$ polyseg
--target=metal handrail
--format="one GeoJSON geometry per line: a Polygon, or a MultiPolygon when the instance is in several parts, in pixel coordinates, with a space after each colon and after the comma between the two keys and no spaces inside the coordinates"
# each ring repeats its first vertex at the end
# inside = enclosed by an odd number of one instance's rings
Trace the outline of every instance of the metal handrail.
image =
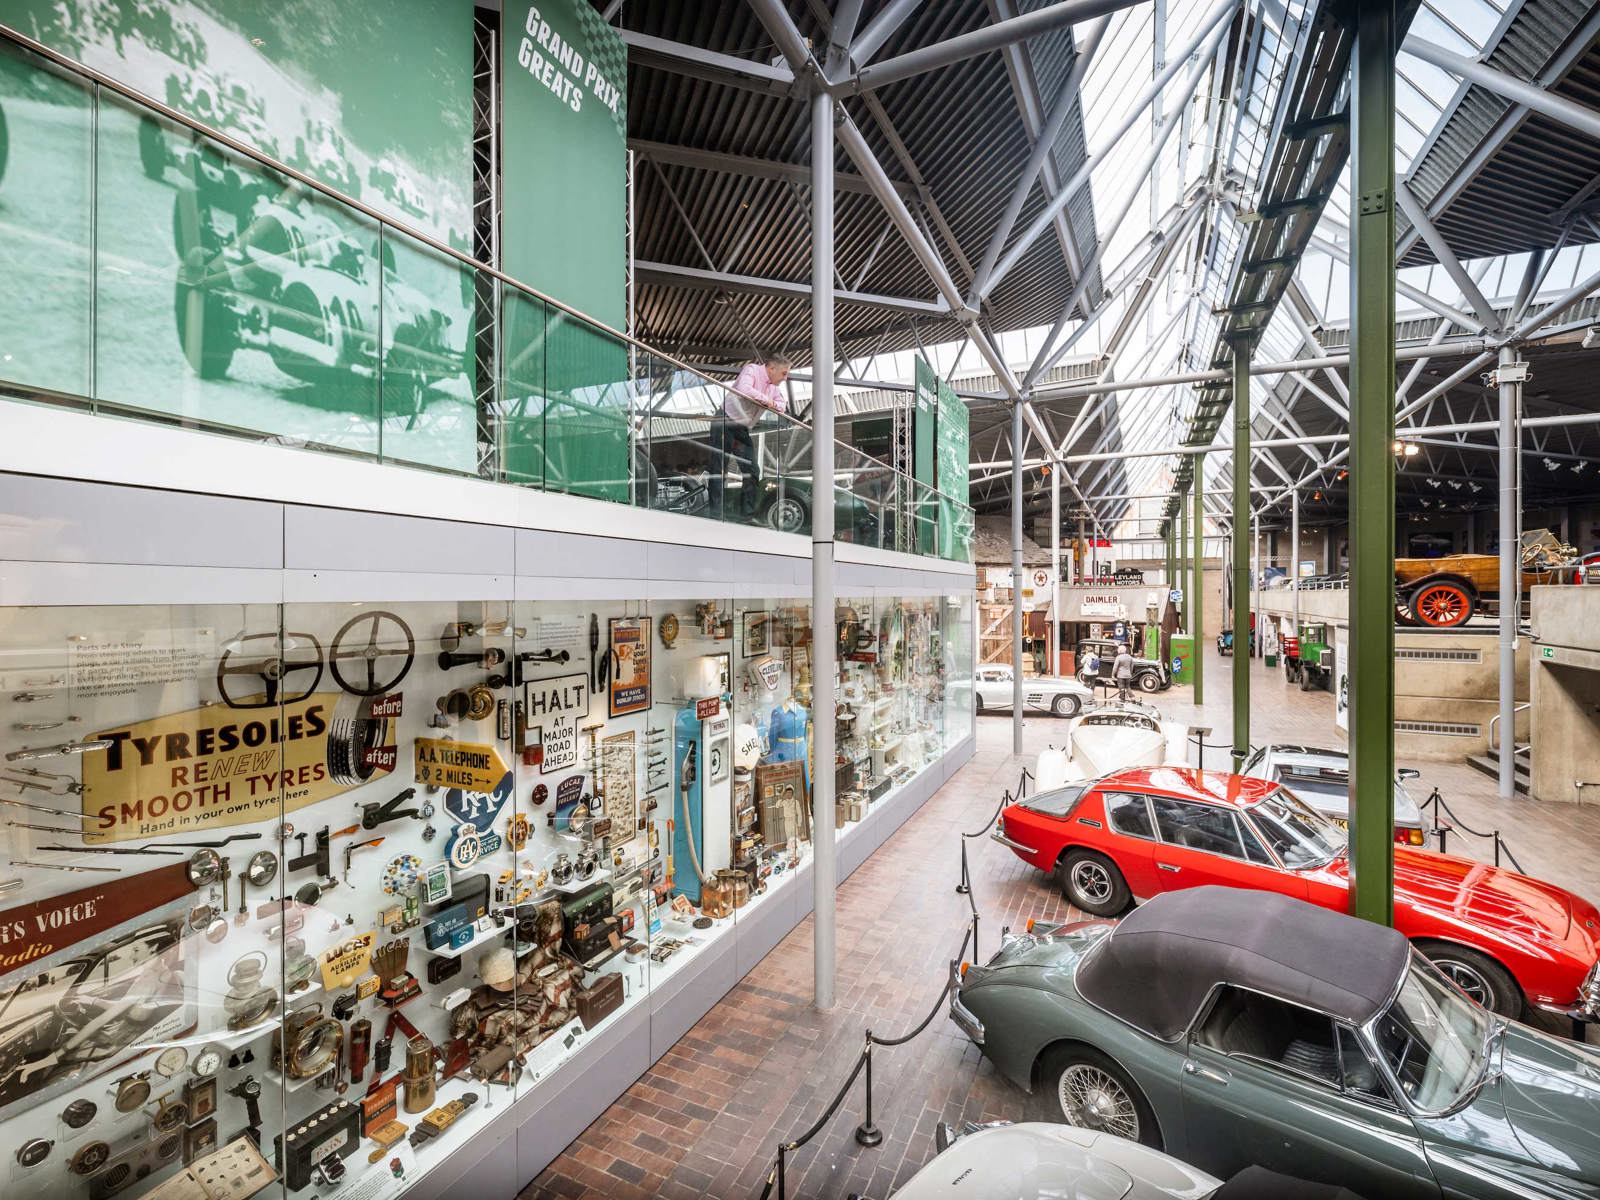
{"type": "MultiPolygon", "coordinates": [[[[1487,745],[1491,748],[1496,748],[1498,744],[1495,734],[1496,726],[1501,718],[1501,713],[1496,713],[1491,717],[1487,731],[1488,739],[1487,745]]],[[[1513,719],[1516,713],[1525,711],[1531,707],[1531,701],[1514,706],[1512,711],[1513,719]]],[[[1513,744],[1513,753],[1517,752],[1518,748],[1513,744]]],[[[1513,743],[1515,742],[1513,729],[1513,743]]]]}
{"type": "MultiPolygon", "coordinates": [[[[338,189],[267,154],[41,42],[0,21],[0,36],[41,58],[218,143],[251,160],[469,268],[481,272],[526,295],[582,321],[729,394],[748,399],[727,384],[713,378],[694,367],[494,267],[343,192],[338,189]]],[[[903,471],[835,438],[834,442],[871,461],[882,464],[883,468],[925,486],[903,471]]],[[[798,428],[813,432],[811,426],[788,413],[767,410],[798,428]]],[[[946,495],[930,487],[932,494],[946,495]]],[[[672,413],[673,418],[691,414],[672,413]]],[[[958,497],[945,497],[960,503],[958,497]]]]}

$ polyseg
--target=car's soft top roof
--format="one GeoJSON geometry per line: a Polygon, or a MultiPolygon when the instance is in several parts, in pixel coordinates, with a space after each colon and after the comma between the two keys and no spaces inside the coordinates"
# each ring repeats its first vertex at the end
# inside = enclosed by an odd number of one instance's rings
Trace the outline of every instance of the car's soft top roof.
{"type": "Polygon", "coordinates": [[[1216,985],[1229,984],[1263,992],[1361,1025],[1386,1008],[1396,994],[1409,958],[1409,944],[1400,932],[1276,894],[1213,885],[1160,895],[1136,909],[1077,967],[1076,986],[1087,1001],[1160,1040],[1173,1041],[1188,1028],[1216,985]]]}

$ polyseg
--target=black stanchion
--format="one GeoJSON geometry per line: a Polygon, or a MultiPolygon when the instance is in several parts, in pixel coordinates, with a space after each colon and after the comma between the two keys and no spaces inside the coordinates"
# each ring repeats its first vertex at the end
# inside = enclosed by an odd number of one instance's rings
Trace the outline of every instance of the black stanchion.
{"type": "Polygon", "coordinates": [[[1518,873],[1525,873],[1497,828],[1487,832],[1475,830],[1462,821],[1443,798],[1439,789],[1436,785],[1432,792],[1419,808],[1423,812],[1432,809],[1441,854],[1447,850],[1447,835],[1450,830],[1440,816],[1441,810],[1460,831],[1475,837],[1492,839],[1493,844],[1494,866],[1500,866],[1502,853],[1518,873]]]}
{"type": "Polygon", "coordinates": [[[955,889],[956,894],[969,895],[971,891],[969,867],[968,863],[965,837],[962,838],[960,850],[960,879],[955,889]]]}
{"type": "Polygon", "coordinates": [[[883,1142],[883,1133],[873,1124],[872,1103],[872,1051],[874,1039],[870,1029],[867,1029],[864,1051],[865,1059],[865,1098],[864,1119],[857,1128],[854,1135],[856,1142],[863,1147],[875,1147],[883,1142]]]}

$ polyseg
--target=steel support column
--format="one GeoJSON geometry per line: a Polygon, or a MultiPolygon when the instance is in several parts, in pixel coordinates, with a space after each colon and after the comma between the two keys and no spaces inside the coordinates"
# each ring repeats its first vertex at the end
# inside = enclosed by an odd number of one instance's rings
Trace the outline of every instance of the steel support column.
{"type": "Polygon", "coordinates": [[[1298,637],[1299,629],[1299,580],[1300,512],[1298,487],[1292,487],[1290,491],[1291,509],[1291,551],[1289,568],[1291,593],[1291,619],[1294,632],[1298,637]]]}
{"type": "Polygon", "coordinates": [[[1048,643],[1049,658],[1047,674],[1056,675],[1059,669],[1059,632],[1060,614],[1058,608],[1061,594],[1060,561],[1060,480],[1062,468],[1057,466],[1051,469],[1051,510],[1050,519],[1051,539],[1050,543],[1051,569],[1053,581],[1049,609],[1050,623],[1048,643]]]}
{"type": "Polygon", "coordinates": [[[1193,702],[1196,707],[1203,705],[1204,623],[1203,603],[1204,563],[1204,452],[1195,455],[1193,492],[1192,597],[1193,618],[1192,623],[1194,680],[1193,702]]]}
{"type": "MultiPolygon", "coordinates": [[[[1249,751],[1250,671],[1249,650],[1250,646],[1249,551],[1250,519],[1251,442],[1249,361],[1251,346],[1247,338],[1232,343],[1233,389],[1233,488],[1231,525],[1233,662],[1232,666],[1233,732],[1232,758],[1235,772],[1239,770],[1249,751]]],[[[1196,494],[1203,495],[1203,481],[1196,475],[1196,494]]]]}
{"type": "Polygon", "coordinates": [[[1352,146],[1350,288],[1351,336],[1349,665],[1349,718],[1351,845],[1351,910],[1354,915],[1383,924],[1393,924],[1394,666],[1394,538],[1395,250],[1394,187],[1396,0],[1356,0],[1350,11],[1354,40],[1350,94],[1352,146]]]}
{"type": "MultiPolygon", "coordinates": [[[[1188,530],[1189,505],[1179,504],[1177,556],[1181,564],[1176,578],[1182,581],[1173,585],[1187,589],[1191,573],[1188,568],[1188,557],[1191,552],[1188,530]]],[[[1192,636],[1193,632],[1193,620],[1192,615],[1193,597],[1191,593],[1187,598],[1187,603],[1180,607],[1183,618],[1182,628],[1192,636]]]]}
{"type": "Polygon", "coordinates": [[[1499,395],[1499,588],[1500,592],[1498,709],[1500,717],[1498,791],[1501,798],[1512,799],[1515,787],[1515,658],[1520,622],[1520,550],[1518,529],[1520,522],[1519,454],[1522,371],[1515,348],[1506,345],[1499,350],[1497,378],[1499,395]]]}
{"type": "Polygon", "coordinates": [[[1011,530],[1013,661],[1013,754],[1021,756],[1023,748],[1024,667],[1023,646],[1024,622],[1022,604],[1023,578],[1022,554],[1023,498],[1022,466],[1023,426],[1023,403],[1019,400],[1012,405],[1012,438],[1014,450],[1011,485],[1011,530]]]}
{"type": "MultiPolygon", "coordinates": [[[[834,100],[820,89],[811,96],[812,244],[812,354],[813,494],[823,502],[813,504],[812,622],[815,629],[832,630],[835,610],[834,535],[834,401],[833,396],[834,326],[834,100]]],[[[814,761],[822,766],[813,772],[814,1006],[819,1011],[831,1010],[835,1001],[835,926],[837,879],[834,778],[836,647],[832,636],[813,637],[812,733],[814,761]]]]}

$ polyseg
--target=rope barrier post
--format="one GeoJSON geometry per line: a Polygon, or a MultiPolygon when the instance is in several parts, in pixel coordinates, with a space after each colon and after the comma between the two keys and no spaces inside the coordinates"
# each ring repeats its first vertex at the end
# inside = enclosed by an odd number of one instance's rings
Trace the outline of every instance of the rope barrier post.
{"type": "Polygon", "coordinates": [[[1493,836],[1494,858],[1494,865],[1498,868],[1501,864],[1501,839],[1499,831],[1495,830],[1493,836]]]}
{"type": "Polygon", "coordinates": [[[873,1037],[870,1029],[866,1032],[865,1055],[865,1113],[863,1122],[857,1127],[854,1136],[857,1143],[864,1147],[876,1147],[883,1142],[883,1133],[873,1124],[872,1103],[872,1087],[873,1037]]]}
{"type": "Polygon", "coordinates": [[[955,888],[956,895],[969,895],[971,890],[966,844],[964,836],[961,840],[960,853],[960,879],[955,888]]]}
{"type": "Polygon", "coordinates": [[[785,1175],[787,1144],[780,1144],[777,1167],[778,1195],[779,1200],[786,1200],[786,1190],[785,1175]]]}
{"type": "Polygon", "coordinates": [[[973,955],[972,962],[981,962],[981,956],[979,952],[979,914],[975,907],[972,911],[972,937],[973,955]]]}

